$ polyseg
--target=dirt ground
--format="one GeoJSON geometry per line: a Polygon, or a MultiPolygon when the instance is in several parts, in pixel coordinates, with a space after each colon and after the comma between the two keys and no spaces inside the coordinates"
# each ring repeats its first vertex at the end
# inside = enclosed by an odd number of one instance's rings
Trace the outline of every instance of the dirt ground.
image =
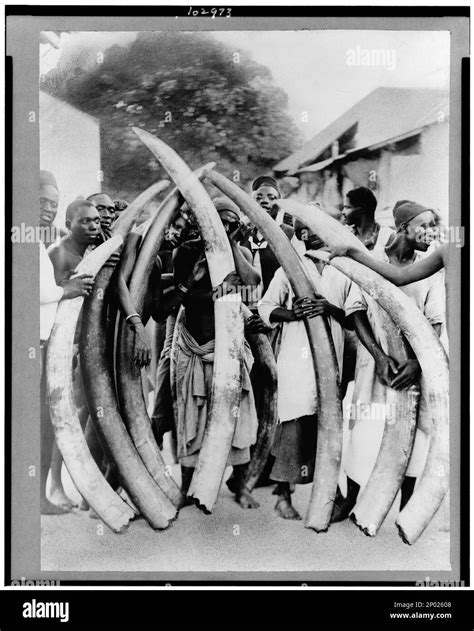
{"type": "MultiPolygon", "coordinates": [[[[276,499],[270,487],[255,489],[254,496],[261,505],[257,510],[242,510],[224,484],[215,511],[210,515],[205,515],[193,506],[183,508],[177,519],[167,531],[154,532],[142,518],[133,520],[125,534],[117,535],[106,528],[97,528],[101,522],[80,511],[63,516],[42,516],[42,570],[50,571],[165,572],[190,571],[210,572],[229,571],[280,571],[367,570],[418,570],[422,581],[430,570],[450,570],[449,553],[449,533],[441,530],[443,515],[441,510],[415,545],[405,545],[399,537],[394,523],[397,515],[398,499],[376,537],[368,538],[349,520],[331,526],[328,532],[319,534],[304,527],[302,521],[286,521],[277,516],[274,507],[276,499]]],[[[309,500],[311,485],[297,486],[293,504],[303,515],[309,500]]],[[[75,491],[65,475],[65,486],[70,496],[76,498],[75,491]]],[[[172,473],[179,479],[178,466],[172,473]]]]}

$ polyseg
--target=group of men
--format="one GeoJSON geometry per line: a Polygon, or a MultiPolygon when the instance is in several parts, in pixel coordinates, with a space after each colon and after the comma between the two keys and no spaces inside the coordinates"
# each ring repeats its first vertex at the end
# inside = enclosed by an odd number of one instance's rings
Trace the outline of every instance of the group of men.
{"type": "MultiPolygon", "coordinates": [[[[317,295],[296,298],[273,250],[257,228],[247,223],[239,208],[228,197],[215,197],[213,201],[230,243],[236,271],[225,279],[226,291],[239,291],[252,313],[245,330],[268,334],[275,357],[278,380],[278,422],[271,455],[261,484],[273,484],[278,516],[287,519],[301,519],[291,499],[296,484],[312,483],[317,441],[317,385],[304,320],[322,315],[328,319],[340,374],[346,374],[346,381],[354,381],[349,446],[345,464],[346,492],[338,491],[331,520],[340,521],[348,517],[357,500],[360,488],[367,483],[378,453],[385,419],[381,414],[357,416],[360,405],[385,402],[387,387],[406,389],[419,380],[421,370],[413,352],[402,365],[385,353],[372,329],[370,309],[360,289],[334,267],[312,257],[310,253],[327,247],[309,228],[279,212],[278,200],[281,196],[277,180],[269,176],[259,176],[251,185],[251,197],[278,225],[294,246],[317,295]],[[351,348],[356,350],[355,362],[349,357],[351,348]]],[[[211,394],[215,346],[214,315],[215,289],[212,285],[201,238],[192,222],[192,210],[186,208],[174,217],[148,283],[147,301],[142,313],[138,313],[129,293],[124,271],[133,265],[142,237],[139,229],[132,232],[120,262],[116,279],[118,304],[134,338],[132,360],[143,369],[156,357],[156,368],[151,376],[154,392],[152,426],[158,444],[162,447],[164,434],[170,431],[181,471],[182,492],[186,495],[204,437],[211,394]],[[155,321],[155,338],[150,337],[150,322],[155,321]]],[[[91,293],[92,279],[84,276],[70,281],[70,275],[86,252],[108,238],[117,212],[108,195],[98,194],[72,202],[66,212],[67,236],[41,253],[41,283],[50,287],[47,301],[41,288],[42,347],[46,346],[57,300],[91,293]],[[48,325],[42,315],[49,308],[48,325]]],[[[375,256],[400,268],[416,261],[430,245],[426,236],[437,220],[434,212],[420,204],[403,199],[393,209],[394,229],[382,227],[375,221],[376,199],[372,191],[361,186],[347,193],[341,219],[375,256]]],[[[227,464],[234,469],[226,484],[243,508],[258,508],[258,504],[245,485],[245,471],[257,436],[259,420],[254,399],[259,396],[259,376],[253,368],[252,351],[246,342],[242,360],[242,383],[240,409],[227,464]]],[[[445,322],[443,284],[436,275],[403,288],[439,334],[445,322]]],[[[427,401],[421,402],[414,450],[402,488],[401,507],[408,501],[425,461],[427,444],[427,401]]],[[[51,459],[51,439],[43,449],[42,513],[69,511],[70,502],[62,489],[55,459],[52,463],[50,501],[46,497],[46,477],[51,459]]],[[[40,222],[53,221],[59,195],[52,175],[42,173],[40,222]]],[[[47,435],[47,395],[43,389],[42,435],[47,435]]]]}

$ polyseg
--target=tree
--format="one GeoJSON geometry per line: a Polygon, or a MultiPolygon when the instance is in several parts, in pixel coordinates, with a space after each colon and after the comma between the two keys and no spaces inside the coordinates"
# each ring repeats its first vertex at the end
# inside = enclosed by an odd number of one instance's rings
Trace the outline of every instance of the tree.
{"type": "Polygon", "coordinates": [[[137,126],[157,135],[172,147],[194,168],[210,161],[216,161],[221,172],[238,180],[242,186],[292,152],[299,141],[298,130],[287,112],[288,99],[285,92],[274,85],[269,69],[253,61],[246,52],[233,50],[206,35],[193,33],[160,32],[138,34],[137,39],[125,47],[114,45],[101,56],[94,52],[82,50],[61,60],[57,68],[42,79],[42,89],[100,119],[102,167],[104,174],[104,190],[114,195],[131,198],[164,175],[162,168],[130,129],[137,126]],[[98,63],[90,64],[97,54],[98,63]]]}

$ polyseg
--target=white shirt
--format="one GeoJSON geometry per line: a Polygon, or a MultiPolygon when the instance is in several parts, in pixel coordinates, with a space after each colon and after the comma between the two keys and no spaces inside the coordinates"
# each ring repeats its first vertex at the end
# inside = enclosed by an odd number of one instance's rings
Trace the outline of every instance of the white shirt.
{"type": "Polygon", "coordinates": [[[40,241],[39,247],[40,251],[40,335],[41,341],[48,341],[54,322],[58,303],[64,294],[63,288],[56,285],[53,265],[48,255],[44,244],[40,241]]]}
{"type": "MultiPolygon", "coordinates": [[[[317,410],[317,389],[310,347],[304,321],[283,322],[281,344],[277,360],[278,390],[278,405],[279,423],[301,417],[314,414],[317,410]]],[[[320,274],[314,262],[306,257],[302,257],[302,262],[317,292],[323,296],[330,302],[344,311],[347,316],[356,311],[366,309],[366,304],[358,287],[345,276],[330,265],[325,265],[320,274]]],[[[273,328],[280,324],[269,320],[271,313],[277,307],[292,309],[294,295],[289,282],[282,268],[278,268],[265,294],[258,305],[259,315],[266,324],[273,328]]],[[[344,330],[335,318],[328,317],[340,373],[342,369],[344,343],[344,330]]]]}

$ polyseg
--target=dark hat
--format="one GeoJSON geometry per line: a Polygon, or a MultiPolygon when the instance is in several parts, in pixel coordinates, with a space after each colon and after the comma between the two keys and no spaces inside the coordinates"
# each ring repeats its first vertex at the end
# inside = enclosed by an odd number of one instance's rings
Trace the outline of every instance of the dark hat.
{"type": "Polygon", "coordinates": [[[40,173],[40,186],[46,186],[48,185],[54,187],[59,193],[59,191],[55,176],[50,172],[45,170],[41,170],[40,173]]]}
{"type": "Polygon", "coordinates": [[[412,201],[406,200],[402,200],[395,203],[393,210],[393,215],[396,227],[399,228],[401,225],[409,223],[415,217],[427,211],[431,211],[431,209],[412,201]]]}
{"type": "Polygon", "coordinates": [[[273,188],[279,192],[279,188],[278,183],[276,179],[270,176],[264,176],[260,176],[255,179],[252,183],[251,187],[252,191],[256,191],[262,186],[268,186],[273,188]]]}

